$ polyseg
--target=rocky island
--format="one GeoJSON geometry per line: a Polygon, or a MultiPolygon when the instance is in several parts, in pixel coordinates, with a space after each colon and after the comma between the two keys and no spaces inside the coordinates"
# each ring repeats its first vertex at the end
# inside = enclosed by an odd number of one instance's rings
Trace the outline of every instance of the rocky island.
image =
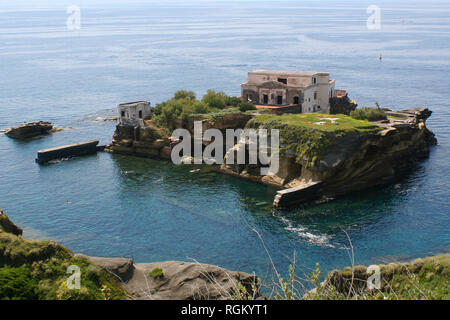
{"type": "MultiPolygon", "coordinates": [[[[354,109],[351,104],[348,114],[298,113],[288,113],[252,108],[239,102],[234,106],[208,109],[202,108],[201,102],[192,98],[176,97],[154,108],[154,115],[137,124],[119,123],[116,128],[112,142],[104,149],[109,152],[165,159],[170,159],[171,149],[174,143],[170,136],[174,129],[183,128],[194,134],[194,122],[200,121],[203,131],[213,128],[225,133],[226,129],[280,129],[280,163],[278,173],[260,176],[261,165],[229,164],[226,160],[228,150],[224,149],[225,158],[222,165],[216,167],[221,172],[267,184],[289,192],[280,192],[274,202],[275,206],[289,205],[321,197],[332,197],[390,182],[400,177],[412,167],[415,161],[428,155],[430,147],[437,143],[434,135],[426,126],[426,120],[432,114],[428,108],[418,108],[395,111],[385,108],[370,108],[354,109]],[[290,189],[295,190],[295,196],[291,195],[290,189]],[[370,116],[373,112],[376,116],[370,116]]],[[[235,145],[231,151],[245,148],[248,157],[248,145],[235,145]]]]}

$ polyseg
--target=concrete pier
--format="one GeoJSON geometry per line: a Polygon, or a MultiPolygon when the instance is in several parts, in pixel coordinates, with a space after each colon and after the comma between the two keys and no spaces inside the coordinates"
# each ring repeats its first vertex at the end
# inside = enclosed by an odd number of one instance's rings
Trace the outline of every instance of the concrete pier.
{"type": "Polygon", "coordinates": [[[98,140],[91,140],[68,145],[46,149],[38,150],[37,155],[36,162],[40,163],[44,163],[52,160],[69,157],[91,154],[95,153],[99,150],[97,146],[99,142],[98,140]]]}
{"type": "Polygon", "coordinates": [[[281,207],[293,205],[312,200],[316,199],[320,197],[320,188],[323,181],[313,181],[308,183],[300,185],[296,187],[286,189],[278,191],[274,199],[273,206],[277,207],[281,207]]]}

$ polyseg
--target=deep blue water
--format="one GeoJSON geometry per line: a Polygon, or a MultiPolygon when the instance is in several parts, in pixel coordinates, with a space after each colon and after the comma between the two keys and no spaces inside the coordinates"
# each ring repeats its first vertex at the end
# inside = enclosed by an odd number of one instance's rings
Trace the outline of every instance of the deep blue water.
{"type": "Polygon", "coordinates": [[[367,30],[366,25],[368,2],[255,2],[176,2],[76,1],[81,8],[81,31],[68,31],[66,7],[73,2],[2,1],[0,8],[0,128],[8,128],[24,121],[47,120],[58,126],[72,128],[40,139],[24,142],[0,136],[0,205],[15,222],[24,228],[26,237],[56,240],[77,252],[99,256],[128,256],[139,262],[191,259],[258,274],[263,277],[270,268],[269,259],[254,229],[260,233],[279,270],[284,274],[295,251],[297,263],[308,272],[319,261],[325,271],[350,264],[346,231],[352,240],[356,262],[362,264],[421,256],[450,251],[449,178],[450,2],[377,2],[381,9],[381,30],[367,30]],[[34,161],[38,149],[90,139],[100,139],[102,144],[110,142],[116,124],[95,120],[113,114],[117,103],[149,99],[153,105],[170,97],[179,88],[194,90],[200,95],[210,88],[238,96],[248,70],[259,68],[330,71],[339,88],[347,88],[361,106],[379,104],[394,109],[427,106],[435,112],[428,122],[439,142],[427,159],[419,163],[413,173],[394,185],[358,192],[328,203],[277,211],[270,209],[275,189],[212,172],[189,173],[190,168],[175,166],[171,163],[102,153],[49,165],[38,165],[34,161]],[[382,51],[383,61],[377,60],[382,51]]]}

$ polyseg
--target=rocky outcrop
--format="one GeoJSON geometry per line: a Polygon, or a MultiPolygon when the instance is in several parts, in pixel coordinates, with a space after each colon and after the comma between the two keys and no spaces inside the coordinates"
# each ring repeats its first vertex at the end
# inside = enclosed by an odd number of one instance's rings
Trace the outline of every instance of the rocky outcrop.
{"type": "MultiPolygon", "coordinates": [[[[115,132],[111,144],[105,147],[105,151],[113,153],[133,155],[145,157],[164,159],[171,160],[171,148],[174,144],[169,137],[165,134],[163,130],[151,125],[144,127],[135,127],[127,125],[117,124],[115,132]]],[[[212,128],[221,130],[243,128],[253,116],[245,113],[231,113],[229,114],[222,114],[218,116],[202,115],[194,115],[186,117],[182,119],[174,119],[170,125],[171,129],[183,128],[189,130],[192,136],[194,133],[194,121],[202,121],[202,132],[212,128]]]]}
{"type": "Polygon", "coordinates": [[[227,270],[213,265],[175,261],[133,264],[132,259],[122,258],[91,257],[79,254],[77,254],[73,257],[84,257],[94,264],[100,266],[115,276],[118,281],[120,281],[129,294],[131,299],[144,300],[181,300],[230,299],[240,293],[238,284],[242,285],[248,292],[257,297],[260,295],[257,289],[257,277],[247,273],[227,270]],[[152,277],[151,272],[156,269],[161,269],[161,277],[152,277]]]}
{"type": "Polygon", "coordinates": [[[450,254],[441,254],[435,256],[420,258],[407,262],[392,262],[387,264],[373,265],[369,267],[365,266],[360,266],[348,267],[342,270],[335,270],[330,273],[319,287],[307,293],[304,298],[309,299],[346,299],[350,298],[367,299],[428,299],[443,299],[448,300],[450,297],[448,274],[450,270],[450,254]]]}
{"type": "MultiPolygon", "coordinates": [[[[219,169],[225,173],[267,184],[281,189],[294,188],[315,181],[322,181],[318,194],[328,197],[345,194],[353,191],[391,182],[410,170],[416,160],[428,155],[430,146],[437,143],[434,134],[426,128],[425,122],[432,112],[426,108],[417,108],[398,111],[384,109],[388,119],[370,123],[364,122],[341,115],[320,117],[330,122],[320,121],[312,122],[306,118],[304,126],[289,123],[290,119],[285,119],[286,123],[278,124],[273,117],[268,123],[255,124],[256,115],[244,113],[228,113],[217,115],[193,115],[180,119],[174,119],[170,126],[172,129],[181,128],[187,129],[194,135],[194,121],[201,121],[203,131],[213,128],[223,131],[227,129],[254,128],[279,128],[286,133],[281,139],[280,167],[277,173],[263,176],[260,175],[261,164],[246,165],[226,162],[229,153],[245,148],[248,156],[248,144],[236,144],[233,149],[226,150],[224,145],[225,162],[219,169]],[[336,118],[343,121],[342,129],[333,129],[332,125],[336,118]],[[357,121],[358,130],[348,129],[357,121]],[[318,126],[326,124],[326,128],[318,126]]],[[[152,126],[143,128],[118,125],[111,144],[105,148],[105,151],[157,158],[170,159],[172,141],[152,126]]],[[[346,101],[348,108],[354,108],[352,101],[346,101]]],[[[318,117],[313,113],[304,117],[318,117]]],[[[274,115],[275,118],[283,115],[274,115]]]]}
{"type": "Polygon", "coordinates": [[[49,122],[38,121],[40,122],[30,122],[22,124],[17,127],[11,128],[5,131],[5,135],[12,138],[21,139],[31,138],[51,133],[59,129],[54,128],[52,124],[49,122]]]}
{"type": "Polygon", "coordinates": [[[10,233],[16,235],[22,235],[23,231],[22,229],[15,225],[3,211],[3,210],[0,209],[0,231],[7,232],[5,233],[10,233]]]}
{"type": "MultiPolygon", "coordinates": [[[[433,133],[426,128],[425,120],[431,115],[431,111],[426,108],[419,108],[393,112],[387,110],[388,119],[373,123],[379,129],[368,131],[322,131],[306,127],[302,129],[301,136],[320,133],[318,140],[306,141],[306,147],[314,146],[319,152],[314,156],[308,153],[300,154],[290,148],[290,144],[295,143],[292,139],[288,141],[286,137],[281,136],[280,170],[275,174],[259,177],[252,174],[259,171],[259,167],[252,165],[222,164],[221,168],[223,172],[249,178],[280,188],[293,188],[314,181],[322,181],[320,194],[326,196],[334,196],[390,182],[400,177],[411,168],[416,160],[428,155],[430,146],[437,143],[433,133]]],[[[294,137],[296,128],[289,133],[294,137]]]]}
{"type": "Polygon", "coordinates": [[[238,284],[239,282],[250,294],[257,282],[257,277],[246,273],[227,270],[213,265],[175,261],[166,261],[168,262],[144,263],[139,263],[134,266],[133,275],[129,281],[125,283],[125,287],[134,299],[169,300],[181,300],[230,299],[239,293],[238,284]],[[151,271],[158,268],[162,270],[162,276],[156,278],[150,275],[151,271]]]}
{"type": "Polygon", "coordinates": [[[152,158],[170,159],[170,149],[171,143],[170,139],[162,134],[158,130],[151,126],[143,127],[136,127],[118,124],[115,131],[111,144],[107,145],[104,150],[105,151],[113,153],[133,155],[152,158]]]}
{"type": "Polygon", "coordinates": [[[119,281],[124,282],[128,282],[133,276],[135,268],[132,260],[125,258],[116,258],[98,257],[94,257],[86,256],[82,254],[75,254],[74,257],[83,257],[89,260],[93,263],[103,268],[115,276],[119,281]]]}
{"type": "Polygon", "coordinates": [[[210,299],[217,300],[230,299],[240,293],[239,288],[239,284],[243,286],[247,291],[255,297],[259,297],[259,292],[257,289],[257,277],[247,273],[227,270],[213,265],[175,261],[133,264],[132,259],[120,258],[110,258],[92,257],[81,255],[74,255],[85,257],[93,263],[100,266],[112,274],[114,274],[131,296],[132,299],[145,300],[201,300],[210,299]],[[160,269],[160,276],[156,277],[151,274],[154,269],[160,269]]]}

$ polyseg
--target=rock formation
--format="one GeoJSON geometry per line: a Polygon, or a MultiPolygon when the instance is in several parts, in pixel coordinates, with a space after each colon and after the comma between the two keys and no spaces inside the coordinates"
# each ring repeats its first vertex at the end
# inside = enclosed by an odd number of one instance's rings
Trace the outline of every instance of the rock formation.
{"type": "MultiPolygon", "coordinates": [[[[389,118],[375,122],[360,121],[344,115],[303,114],[295,115],[272,115],[241,113],[222,114],[218,117],[207,115],[194,115],[179,119],[174,119],[170,129],[185,128],[193,134],[194,121],[201,121],[203,132],[211,128],[222,130],[247,128],[258,129],[280,129],[280,167],[277,173],[264,176],[259,175],[261,165],[249,165],[233,163],[225,163],[220,166],[220,170],[225,173],[260,182],[282,189],[297,187],[312,181],[321,181],[321,188],[316,194],[327,196],[341,195],[353,191],[391,182],[410,169],[416,160],[428,155],[430,146],[437,143],[434,134],[426,128],[425,121],[432,113],[428,108],[418,108],[399,111],[383,110],[389,118]],[[304,120],[305,124],[291,123],[294,116],[304,120]],[[269,120],[259,122],[260,116],[269,120]]],[[[112,152],[131,154],[166,159],[170,159],[171,139],[162,135],[155,127],[135,128],[118,125],[111,144],[105,150],[112,152]]],[[[245,148],[248,155],[248,145],[236,144],[233,149],[245,148]]],[[[225,157],[232,149],[224,151],[225,157]]]]}
{"type": "MultiPolygon", "coordinates": [[[[385,111],[390,117],[386,120],[372,123],[376,128],[366,131],[334,131],[295,127],[289,128],[285,126],[285,131],[281,130],[281,141],[280,170],[276,174],[259,177],[259,181],[280,188],[291,188],[313,181],[322,181],[321,194],[329,196],[339,195],[392,181],[400,176],[414,165],[415,160],[428,155],[430,146],[437,143],[433,133],[425,127],[425,121],[432,112],[426,108],[418,108],[399,111],[385,111]],[[302,153],[297,150],[292,150],[291,146],[297,143],[296,133],[299,138],[308,135],[317,136],[316,140],[311,139],[304,141],[304,147],[309,149],[302,153]],[[283,137],[283,132],[291,134],[283,137]]],[[[259,171],[259,167],[230,164],[224,164],[220,167],[223,172],[230,173],[246,178],[259,171]]],[[[256,123],[249,122],[248,127],[259,128],[268,128],[266,123],[256,123]]],[[[258,179],[256,175],[252,178],[258,179]]]]}
{"type": "Polygon", "coordinates": [[[248,292],[252,292],[254,285],[256,288],[257,277],[243,272],[230,271],[213,265],[175,261],[133,264],[132,259],[120,258],[111,258],[85,257],[92,262],[104,268],[118,277],[133,299],[146,300],[180,300],[231,299],[234,295],[238,294],[238,283],[242,284],[248,292]],[[162,277],[153,277],[150,272],[155,269],[160,269],[162,277]]]}
{"type": "Polygon", "coordinates": [[[4,132],[9,137],[18,139],[22,139],[31,138],[57,131],[50,122],[38,121],[40,122],[30,122],[22,124],[17,127],[10,128],[4,132]]]}
{"type": "Polygon", "coordinates": [[[16,235],[22,235],[23,231],[22,229],[15,225],[3,211],[3,210],[0,209],[0,231],[7,232],[5,233],[10,233],[16,235]]]}

